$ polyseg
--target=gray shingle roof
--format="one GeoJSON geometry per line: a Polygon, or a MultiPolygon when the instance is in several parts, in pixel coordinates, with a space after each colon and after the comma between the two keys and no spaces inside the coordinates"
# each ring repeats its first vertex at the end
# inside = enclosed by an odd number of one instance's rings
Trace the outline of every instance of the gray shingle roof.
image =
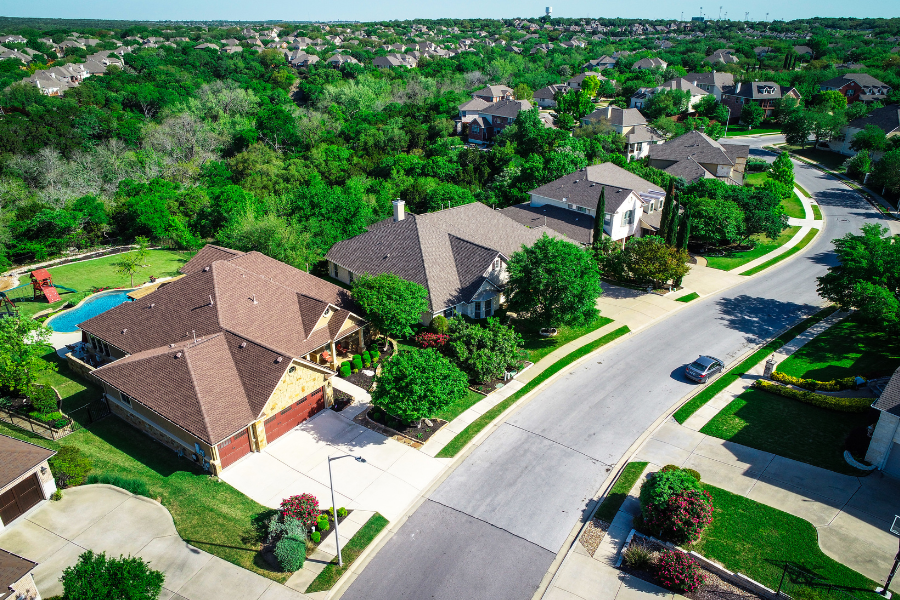
{"type": "Polygon", "coordinates": [[[434,312],[467,301],[484,281],[484,274],[498,255],[508,257],[525,245],[532,245],[545,231],[525,228],[515,221],[483,204],[476,202],[441,211],[419,215],[408,214],[403,220],[382,222],[365,233],[337,244],[327,253],[327,259],[357,274],[372,274],[391,273],[422,285],[428,290],[430,307],[434,312]]]}
{"type": "Polygon", "coordinates": [[[727,144],[722,144],[712,139],[704,133],[694,130],[672,139],[665,143],[651,146],[650,155],[651,159],[682,161],[690,158],[700,163],[708,163],[720,165],[734,165],[737,157],[749,157],[749,145],[727,144]]]}
{"type": "Polygon", "coordinates": [[[863,73],[846,73],[819,84],[824,87],[828,87],[839,88],[853,81],[864,87],[886,87],[888,85],[870,75],[863,73]]]}
{"type": "Polygon", "coordinates": [[[525,100],[517,100],[504,99],[491,104],[484,108],[478,111],[482,114],[496,116],[500,116],[515,119],[518,115],[521,110],[528,110],[532,108],[531,104],[525,100]]]}
{"type": "Polygon", "coordinates": [[[638,194],[649,191],[664,192],[661,188],[611,163],[603,163],[598,165],[592,165],[530,191],[529,193],[573,205],[596,210],[601,189],[605,189],[605,209],[607,213],[615,213],[633,191],[638,194]]]}
{"type": "Polygon", "coordinates": [[[849,123],[848,127],[863,129],[867,125],[871,124],[875,125],[881,129],[887,134],[900,130],[900,106],[894,104],[873,110],[869,115],[854,120],[849,123]]]}
{"type": "Polygon", "coordinates": [[[732,73],[712,71],[714,72],[696,73],[690,73],[683,77],[692,83],[715,86],[721,89],[725,87],[734,85],[734,77],[732,73]]]}
{"type": "Polygon", "coordinates": [[[885,412],[900,416],[900,367],[894,373],[882,393],[873,405],[873,407],[885,412]]]}
{"type": "Polygon", "coordinates": [[[503,214],[528,227],[536,228],[541,227],[546,227],[571,240],[583,244],[588,244],[592,242],[594,218],[592,216],[550,205],[534,207],[527,202],[508,207],[501,210],[503,214]]]}

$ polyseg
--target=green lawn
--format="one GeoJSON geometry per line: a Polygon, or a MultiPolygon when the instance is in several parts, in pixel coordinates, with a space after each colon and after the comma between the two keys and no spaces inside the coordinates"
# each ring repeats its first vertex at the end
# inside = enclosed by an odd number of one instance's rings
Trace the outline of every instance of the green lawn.
{"type": "MultiPolygon", "coordinates": [[[[61,301],[50,305],[43,300],[33,301],[30,288],[23,288],[12,293],[15,295],[24,294],[25,298],[15,301],[22,316],[29,317],[45,309],[58,307],[70,299],[78,300],[87,292],[94,288],[105,287],[113,288],[130,287],[130,278],[116,273],[115,265],[123,256],[119,254],[59,266],[48,269],[55,284],[64,286],[78,290],[78,294],[59,289],[61,301]]],[[[189,252],[162,250],[149,250],[145,263],[148,267],[139,272],[134,279],[135,285],[143,284],[152,276],[159,278],[178,275],[178,270],[193,254],[189,252]]],[[[28,276],[20,277],[20,284],[28,282],[28,276]]]]}
{"type": "Polygon", "coordinates": [[[823,218],[820,208],[817,204],[812,204],[812,209],[815,221],[816,220],[822,220],[823,218]]]}
{"type": "Polygon", "coordinates": [[[800,185],[795,181],[794,187],[796,187],[805,197],[810,198],[811,198],[811,196],[807,190],[800,185]]]}
{"type": "Polygon", "coordinates": [[[698,298],[699,298],[699,293],[693,292],[675,299],[676,301],[686,303],[698,298]]]}
{"type": "Polygon", "coordinates": [[[784,213],[789,217],[800,219],[806,219],[806,214],[802,203],[796,192],[792,192],[791,196],[782,200],[781,205],[784,209],[784,213]]]}
{"type": "Polygon", "coordinates": [[[791,153],[819,163],[828,169],[839,172],[843,172],[843,164],[848,158],[837,153],[810,147],[803,149],[796,149],[791,153]]]}
{"type": "Polygon", "coordinates": [[[706,257],[708,266],[722,270],[729,271],[748,263],[780,247],[789,241],[801,228],[797,226],[787,227],[776,240],[771,240],[767,237],[762,235],[751,236],[751,240],[757,243],[752,250],[741,252],[733,252],[727,253],[723,256],[710,256],[706,257]]]}
{"type": "Polygon", "coordinates": [[[824,381],[858,375],[867,376],[876,376],[889,375],[900,365],[900,343],[896,338],[877,331],[852,316],[834,325],[802,347],[787,359],[778,365],[777,370],[793,376],[814,379],[824,381]]]}
{"type": "Polygon", "coordinates": [[[525,328],[518,329],[522,335],[527,358],[531,362],[535,363],[558,348],[570,342],[602,327],[613,321],[608,318],[599,315],[594,321],[584,326],[576,327],[562,326],[558,328],[558,334],[550,339],[539,335],[537,330],[525,328]]]}
{"type": "Polygon", "coordinates": [[[738,571],[772,589],[777,589],[786,565],[806,575],[803,587],[799,589],[793,585],[786,591],[794,598],[824,598],[829,591],[823,585],[830,583],[862,599],[874,598],[875,582],[826,556],[819,547],[816,529],[812,524],[800,518],[746,498],[709,485],[703,488],[711,494],[715,508],[713,520],[698,542],[688,547],[709,559],[719,562],[731,571],[738,571]]]}
{"type": "Polygon", "coordinates": [[[436,419],[442,419],[449,422],[456,418],[463,412],[486,397],[471,390],[467,390],[467,395],[461,400],[446,407],[442,410],[431,416],[436,419]]]}
{"type": "Polygon", "coordinates": [[[733,137],[751,135],[767,134],[776,133],[781,133],[781,128],[757,128],[749,130],[743,125],[729,125],[727,135],[727,137],[733,137]]]}
{"type": "Polygon", "coordinates": [[[367,522],[346,544],[342,549],[343,567],[338,566],[336,557],[329,563],[309,585],[306,590],[307,594],[329,590],[338,582],[340,578],[377,535],[388,525],[389,521],[379,513],[375,513],[367,522]]]}
{"type": "Polygon", "coordinates": [[[742,273],[742,275],[747,276],[753,275],[762,271],[786,259],[802,250],[815,238],[820,230],[813,228],[806,234],[802,240],[785,252],[757,266],[742,273]]]}
{"type": "MultiPolygon", "coordinates": [[[[176,454],[114,416],[109,416],[56,442],[50,441],[4,423],[0,423],[0,433],[32,442],[55,450],[61,445],[72,445],[80,448],[90,459],[95,473],[106,473],[144,481],[150,489],[150,497],[157,499],[171,512],[177,530],[181,537],[193,545],[221,558],[276,581],[284,582],[290,574],[273,571],[257,553],[261,545],[258,527],[272,511],[249,498],[229,485],[198,469],[186,459],[179,459],[176,454]]],[[[63,398],[63,409],[69,411],[81,407],[98,397],[99,391],[71,373],[62,363],[58,372],[41,377],[41,381],[51,383],[63,398]]]]}
{"type": "Polygon", "coordinates": [[[855,476],[862,474],[843,459],[844,443],[851,430],[856,427],[868,425],[870,420],[865,413],[846,413],[821,408],[754,389],[748,389],[741,394],[701,429],[701,433],[844,474],[855,476]]]}
{"type": "Polygon", "coordinates": [[[821,310],[812,316],[791,328],[760,348],[739,364],[732,367],[717,378],[709,383],[697,394],[675,412],[673,416],[682,425],[693,413],[734,382],[751,368],[760,362],[772,353],[805,331],[810,327],[834,313],[837,309],[832,305],[821,310]]]}
{"type": "Polygon", "coordinates": [[[769,180],[769,172],[761,171],[759,172],[751,172],[745,173],[744,182],[744,186],[761,187],[769,180]]]}
{"type": "Polygon", "coordinates": [[[646,462],[631,462],[627,464],[607,495],[594,514],[594,518],[600,519],[609,523],[613,520],[624,502],[628,494],[640,477],[648,463],[646,462]]]}

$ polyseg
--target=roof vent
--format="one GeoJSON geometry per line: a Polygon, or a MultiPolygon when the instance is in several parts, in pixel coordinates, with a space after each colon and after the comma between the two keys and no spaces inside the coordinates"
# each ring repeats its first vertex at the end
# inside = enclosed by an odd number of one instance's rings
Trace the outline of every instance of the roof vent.
{"type": "Polygon", "coordinates": [[[123,329],[121,333],[124,334],[128,333],[127,332],[127,328],[126,328],[124,329],[123,329]]]}
{"type": "Polygon", "coordinates": [[[150,309],[151,307],[151,309],[155,307],[155,303],[151,303],[149,306],[150,309]]]}
{"type": "Polygon", "coordinates": [[[169,348],[174,348],[175,346],[175,344],[174,343],[170,343],[169,346],[169,348]]]}
{"type": "Polygon", "coordinates": [[[210,266],[208,264],[207,266],[203,268],[203,272],[208,272],[210,270],[210,266]]]}
{"type": "Polygon", "coordinates": [[[239,345],[238,347],[241,348],[245,348],[246,346],[247,345],[245,341],[242,341],[239,345]]]}
{"type": "Polygon", "coordinates": [[[183,356],[183,352],[179,351],[174,355],[177,360],[183,356]]]}
{"type": "Polygon", "coordinates": [[[257,305],[255,304],[259,304],[258,303],[255,297],[255,293],[252,297],[252,304],[257,305]]]}
{"type": "Polygon", "coordinates": [[[281,363],[283,359],[283,357],[282,356],[279,356],[275,359],[275,363],[281,363]]]}

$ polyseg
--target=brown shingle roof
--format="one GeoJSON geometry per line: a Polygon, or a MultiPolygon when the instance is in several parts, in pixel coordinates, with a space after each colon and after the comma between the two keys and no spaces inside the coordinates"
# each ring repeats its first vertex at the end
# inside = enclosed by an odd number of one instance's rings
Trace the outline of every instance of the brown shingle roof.
{"type": "Polygon", "coordinates": [[[0,463],[0,488],[4,487],[46,460],[53,456],[55,452],[36,445],[0,434],[0,455],[3,459],[0,463]]]}
{"type": "Polygon", "coordinates": [[[508,207],[501,210],[503,214],[526,226],[535,228],[544,226],[573,241],[583,244],[591,244],[593,235],[593,217],[585,214],[550,205],[535,207],[526,202],[508,207]]]}
{"type": "Polygon", "coordinates": [[[4,594],[8,591],[11,586],[16,583],[24,577],[36,567],[37,563],[30,561],[8,551],[0,549],[0,590],[4,594]]]}

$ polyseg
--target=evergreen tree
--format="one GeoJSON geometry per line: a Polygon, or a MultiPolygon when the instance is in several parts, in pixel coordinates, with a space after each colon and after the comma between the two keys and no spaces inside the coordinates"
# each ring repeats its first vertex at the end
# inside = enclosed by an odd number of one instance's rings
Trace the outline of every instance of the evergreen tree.
{"type": "Polygon", "coordinates": [[[673,203],[670,215],[670,219],[666,226],[665,241],[670,247],[675,245],[680,218],[680,211],[678,203],[673,201],[673,203]]]}
{"type": "Polygon", "coordinates": [[[674,200],[674,180],[670,179],[663,206],[660,222],[660,226],[657,234],[664,239],[666,239],[666,230],[670,220],[671,220],[672,204],[674,200]]]}
{"type": "Polygon", "coordinates": [[[605,188],[601,187],[600,197],[599,198],[595,218],[592,244],[594,249],[598,248],[603,235],[603,228],[605,217],[605,188]]]}
{"type": "Polygon", "coordinates": [[[690,209],[686,208],[681,218],[681,222],[678,231],[676,241],[676,248],[683,250],[687,250],[690,233],[690,209]]]}

